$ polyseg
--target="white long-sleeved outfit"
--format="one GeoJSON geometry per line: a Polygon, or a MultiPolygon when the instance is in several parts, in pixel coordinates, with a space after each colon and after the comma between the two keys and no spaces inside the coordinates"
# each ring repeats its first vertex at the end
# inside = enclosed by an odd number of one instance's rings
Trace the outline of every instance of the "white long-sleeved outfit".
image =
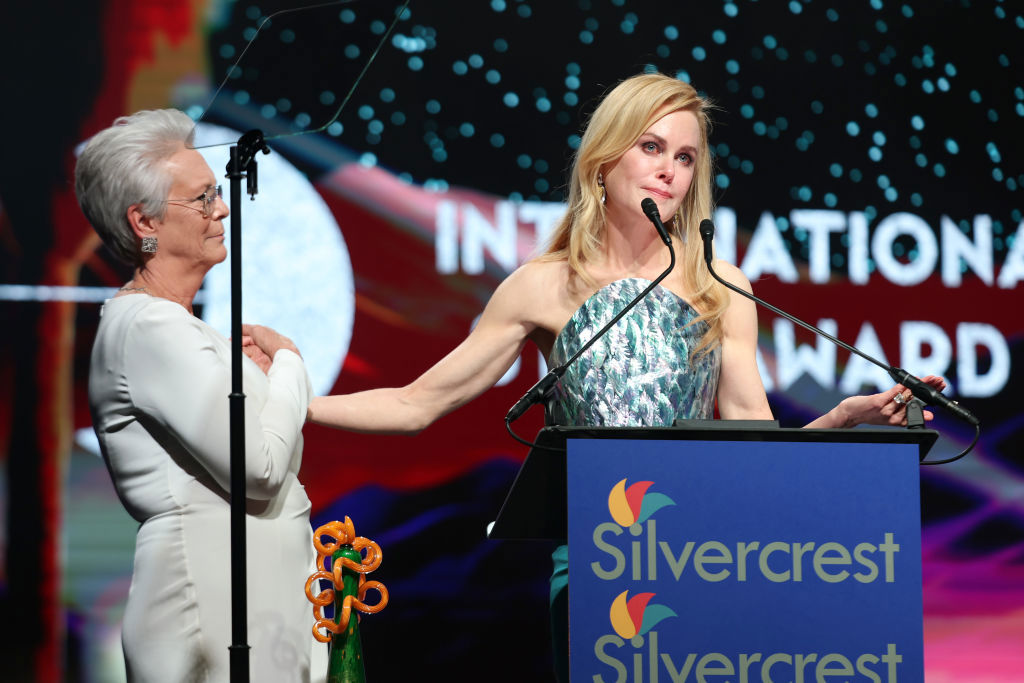
{"type": "MultiPolygon", "coordinates": [[[[230,342],[175,302],[135,293],[106,301],[92,354],[89,393],[94,427],[119,497],[130,514],[139,521],[132,581],[124,619],[122,639],[129,682],[228,681],[231,634],[230,535],[229,524],[229,395],[231,388],[230,342]]],[[[251,680],[272,682],[308,681],[313,644],[311,607],[304,595],[304,584],[314,565],[309,501],[296,476],[301,462],[303,426],[312,391],[301,357],[291,351],[277,351],[267,376],[248,358],[243,358],[246,457],[248,637],[251,680]]]]}

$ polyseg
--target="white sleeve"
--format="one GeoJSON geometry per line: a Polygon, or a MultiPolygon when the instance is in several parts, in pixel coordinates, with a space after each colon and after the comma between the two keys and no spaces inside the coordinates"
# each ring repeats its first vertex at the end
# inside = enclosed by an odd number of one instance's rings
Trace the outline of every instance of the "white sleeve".
{"type": "MultiPolygon", "coordinates": [[[[134,405],[169,431],[226,492],[230,490],[229,396],[231,389],[231,367],[220,356],[198,320],[183,314],[177,304],[161,302],[144,308],[134,319],[126,331],[124,364],[128,387],[134,405]]],[[[312,392],[308,376],[300,357],[290,350],[276,352],[268,377],[267,400],[262,407],[255,407],[251,398],[245,400],[245,484],[247,498],[264,499],[273,497],[284,482],[295,446],[300,438],[312,392]]]]}

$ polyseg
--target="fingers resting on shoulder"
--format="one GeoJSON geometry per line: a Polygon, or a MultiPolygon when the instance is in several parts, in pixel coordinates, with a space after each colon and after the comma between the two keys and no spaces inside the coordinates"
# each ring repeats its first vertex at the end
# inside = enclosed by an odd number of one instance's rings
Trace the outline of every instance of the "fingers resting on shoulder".
{"type": "Polygon", "coordinates": [[[245,347],[247,338],[251,341],[251,345],[256,347],[272,359],[278,350],[287,349],[299,355],[299,350],[291,339],[266,326],[242,324],[243,340],[243,350],[245,347]]]}
{"type": "Polygon", "coordinates": [[[272,358],[264,352],[256,345],[252,342],[251,337],[243,336],[242,352],[254,362],[266,375],[269,371],[272,364],[272,358]]]}

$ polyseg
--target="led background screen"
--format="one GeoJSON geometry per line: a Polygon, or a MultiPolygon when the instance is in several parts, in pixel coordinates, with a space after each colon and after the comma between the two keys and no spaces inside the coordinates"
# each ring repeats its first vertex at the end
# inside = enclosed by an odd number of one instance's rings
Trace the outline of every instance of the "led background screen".
{"type": "MultiPolygon", "coordinates": [[[[635,73],[653,69],[688,80],[714,101],[718,254],[744,268],[759,295],[910,372],[946,376],[953,396],[982,418],[981,440],[967,459],[921,472],[926,669],[929,681],[1013,681],[1024,671],[1024,527],[1021,406],[1024,263],[1022,9],[1009,2],[758,0],[690,3],[619,0],[428,2],[413,0],[335,122],[315,134],[281,137],[261,161],[261,191],[254,202],[243,201],[246,320],[274,326],[297,341],[320,393],[408,384],[463,339],[501,278],[530,256],[562,211],[567,169],[587,116],[608,87],[635,73]]],[[[123,678],[118,632],[131,571],[135,525],[121,508],[90,435],[86,388],[89,354],[103,296],[129,278],[80,216],[70,182],[77,146],[120,114],[174,105],[201,119],[200,140],[219,143],[255,126],[273,136],[309,130],[330,122],[395,14],[395,3],[357,3],[276,17],[209,105],[262,18],[286,6],[269,2],[92,0],[61,8],[9,7],[0,26],[5,63],[0,196],[0,315],[3,322],[0,392],[0,556],[5,659],[27,678],[105,681],[123,678]]],[[[498,387],[414,437],[354,435],[308,426],[302,478],[313,504],[313,526],[347,515],[385,550],[379,577],[393,598],[385,612],[362,621],[370,680],[549,680],[547,605],[550,544],[483,540],[526,451],[504,432],[503,415],[544,370],[530,346],[498,387]]],[[[785,426],[800,426],[851,393],[885,390],[892,384],[871,367],[761,310],[759,362],[774,412],[785,426]]],[[[213,325],[227,330],[227,264],[211,271],[197,311],[213,325]]],[[[942,436],[931,457],[950,457],[971,442],[973,430],[941,413],[933,424],[942,436]]],[[[226,147],[203,149],[218,176],[227,162],[226,147]]],[[[541,427],[537,409],[516,425],[525,436],[541,427]]]]}

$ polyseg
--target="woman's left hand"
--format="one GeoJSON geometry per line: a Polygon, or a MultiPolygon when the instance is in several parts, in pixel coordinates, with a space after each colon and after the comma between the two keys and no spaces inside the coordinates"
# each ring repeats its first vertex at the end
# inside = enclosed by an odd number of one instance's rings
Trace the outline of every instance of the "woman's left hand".
{"type": "Polygon", "coordinates": [[[269,327],[258,325],[242,324],[243,339],[247,338],[272,360],[278,351],[286,348],[300,356],[299,350],[291,340],[269,327]]]}
{"type": "Polygon", "coordinates": [[[258,367],[266,374],[268,373],[272,364],[272,358],[263,351],[253,340],[251,336],[247,335],[243,335],[242,340],[242,352],[257,364],[258,367]]]}
{"type": "MultiPolygon", "coordinates": [[[[897,384],[893,389],[872,395],[864,396],[852,396],[843,400],[837,408],[843,415],[843,426],[850,427],[860,424],[903,426],[907,424],[906,405],[914,396],[903,385],[897,384]]],[[[946,383],[941,377],[930,375],[922,379],[925,383],[940,391],[946,387],[946,383]]],[[[930,411],[923,411],[924,418],[927,422],[935,418],[930,411]]]]}

